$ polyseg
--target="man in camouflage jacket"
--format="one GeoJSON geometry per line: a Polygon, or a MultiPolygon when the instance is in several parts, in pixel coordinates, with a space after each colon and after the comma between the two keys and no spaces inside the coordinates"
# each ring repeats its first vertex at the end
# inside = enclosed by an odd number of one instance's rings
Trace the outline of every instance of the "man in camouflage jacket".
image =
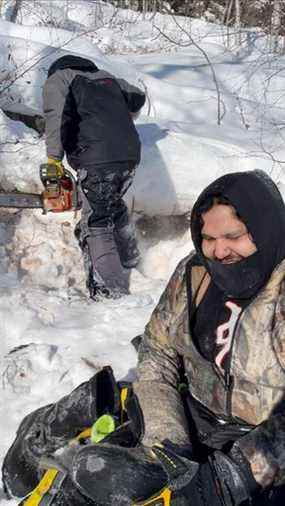
{"type": "Polygon", "coordinates": [[[113,436],[103,444],[84,448],[74,458],[72,466],[73,482],[98,504],[186,506],[282,506],[285,498],[285,319],[285,296],[284,287],[285,265],[285,206],[279,191],[271,179],[261,171],[225,174],[203,191],[192,210],[191,229],[195,251],[179,263],[148,323],[139,348],[138,379],[133,387],[141,410],[141,416],[129,414],[131,427],[142,444],[135,448],[128,449],[115,446],[113,436]]]}
{"type": "Polygon", "coordinates": [[[178,445],[201,443],[209,450],[220,450],[247,465],[257,485],[256,492],[261,494],[255,504],[262,505],[261,497],[266,496],[265,504],[279,504],[277,496],[285,498],[285,491],[280,488],[285,481],[285,319],[285,293],[284,289],[285,261],[285,209],[281,196],[272,181],[261,171],[225,175],[206,188],[194,206],[191,219],[191,232],[196,251],[180,262],[147,325],[139,351],[139,379],[135,387],[144,416],[145,429],[144,444],[150,446],[167,439],[178,445]],[[188,382],[189,394],[187,400],[192,422],[191,429],[178,388],[181,379],[181,358],[188,382]],[[243,252],[245,240],[250,253],[243,252]],[[232,217],[228,220],[228,212],[233,212],[232,217]],[[269,490],[268,499],[264,491],[269,490]]]}
{"type": "MultiPolygon", "coordinates": [[[[277,187],[263,171],[225,174],[203,191],[192,210],[191,229],[195,251],[179,263],[147,325],[139,349],[138,379],[133,386],[133,396],[127,404],[128,421],[104,439],[102,444],[84,446],[75,451],[65,464],[71,481],[66,488],[68,494],[75,490],[94,504],[102,506],[282,506],[285,498],[285,332],[285,298],[284,287],[285,265],[285,206],[277,187]]],[[[5,486],[9,489],[16,473],[11,473],[7,456],[3,470],[5,486]]],[[[82,504],[71,500],[53,504],[82,504]]],[[[53,416],[60,411],[56,405],[51,408],[53,416]]],[[[92,396],[86,395],[86,405],[92,396]]]]}

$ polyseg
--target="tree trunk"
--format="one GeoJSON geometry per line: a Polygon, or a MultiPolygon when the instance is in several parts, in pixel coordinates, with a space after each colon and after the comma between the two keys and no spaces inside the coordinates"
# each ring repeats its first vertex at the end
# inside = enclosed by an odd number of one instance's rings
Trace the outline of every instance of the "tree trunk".
{"type": "Polygon", "coordinates": [[[235,18],[236,36],[236,44],[239,45],[241,44],[241,17],[240,0],[235,0],[235,18]]]}
{"type": "Polygon", "coordinates": [[[232,9],[233,5],[233,0],[228,0],[227,5],[225,11],[225,17],[224,21],[227,26],[228,26],[230,22],[232,9]]]}
{"type": "Polygon", "coordinates": [[[277,52],[279,43],[278,45],[279,36],[281,25],[281,1],[279,0],[274,0],[273,5],[271,18],[271,22],[270,47],[273,52],[277,52]]]}
{"type": "Polygon", "coordinates": [[[230,37],[230,27],[229,29],[230,20],[233,4],[233,0],[227,0],[227,3],[224,14],[223,23],[224,24],[227,26],[226,39],[226,46],[229,48],[231,44],[230,37]]]}
{"type": "Polygon", "coordinates": [[[10,21],[15,23],[17,18],[18,12],[21,6],[22,2],[22,0],[15,0],[14,3],[11,14],[10,21]]]}

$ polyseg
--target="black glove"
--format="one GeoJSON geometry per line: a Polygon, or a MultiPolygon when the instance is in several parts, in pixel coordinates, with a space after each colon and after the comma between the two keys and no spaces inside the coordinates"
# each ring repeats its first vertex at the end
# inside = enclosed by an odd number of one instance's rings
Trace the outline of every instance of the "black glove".
{"type": "Polygon", "coordinates": [[[188,459],[181,453],[181,449],[172,444],[166,443],[160,447],[154,447],[153,450],[168,477],[168,482],[163,491],[157,494],[157,499],[163,497],[167,490],[171,499],[169,504],[172,506],[182,506],[186,505],[201,506],[237,506],[255,495],[260,488],[254,479],[247,461],[238,448],[236,447],[227,455],[219,451],[214,452],[208,459],[208,461],[200,465],[188,459]]]}

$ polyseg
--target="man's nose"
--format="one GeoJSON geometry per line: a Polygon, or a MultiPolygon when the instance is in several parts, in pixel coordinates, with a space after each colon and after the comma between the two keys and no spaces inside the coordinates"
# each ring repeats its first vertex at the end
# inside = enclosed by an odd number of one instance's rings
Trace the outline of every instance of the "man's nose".
{"type": "Polygon", "coordinates": [[[215,242],[215,248],[214,253],[215,257],[219,260],[222,260],[227,257],[230,253],[230,249],[228,245],[227,239],[223,238],[217,238],[215,242]]]}

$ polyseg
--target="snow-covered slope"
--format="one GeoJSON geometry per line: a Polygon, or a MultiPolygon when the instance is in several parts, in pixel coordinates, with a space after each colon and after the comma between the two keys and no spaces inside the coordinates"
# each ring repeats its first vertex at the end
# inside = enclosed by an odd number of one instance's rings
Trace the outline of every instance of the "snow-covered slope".
{"type": "MultiPolygon", "coordinates": [[[[226,172],[261,168],[269,173],[283,190],[285,186],[283,167],[285,156],[283,137],[283,123],[285,100],[282,93],[284,57],[267,57],[265,37],[252,31],[245,33],[243,46],[237,51],[233,46],[225,47],[225,35],[220,27],[200,21],[178,20],[200,45],[194,45],[171,17],[158,15],[153,19],[143,19],[130,11],[115,11],[112,7],[97,1],[98,12],[92,2],[74,0],[65,11],[60,1],[48,2],[51,7],[47,11],[46,2],[32,2],[39,7],[31,9],[26,1],[17,18],[18,24],[9,22],[9,11],[2,10],[5,19],[0,20],[0,107],[18,112],[42,114],[41,90],[49,64],[67,51],[93,59],[99,66],[127,79],[147,90],[148,100],[137,123],[143,146],[142,161],[126,198],[139,224],[139,236],[143,257],[142,265],[131,273],[130,283],[132,295],[119,300],[95,304],[88,300],[85,288],[82,258],[73,234],[73,228],[80,217],[69,213],[41,215],[40,211],[0,211],[0,372],[2,379],[0,413],[0,461],[11,443],[18,425],[24,415],[39,406],[55,400],[92,374],[103,364],[112,364],[118,377],[133,377],[136,357],[129,340],[143,330],[157,299],[177,261],[191,250],[190,236],[183,215],[188,214],[198,194],[206,184],[226,172]],[[181,45],[170,50],[169,38],[175,38],[181,45]],[[218,86],[218,91],[213,76],[213,68],[218,86]],[[218,125],[218,104],[221,118],[218,125]],[[208,64],[204,50],[213,67],[208,64]]],[[[0,185],[6,190],[41,191],[37,168],[45,159],[45,143],[36,132],[0,113],[0,185]]],[[[0,492],[0,505],[7,505],[0,492]]]]}

